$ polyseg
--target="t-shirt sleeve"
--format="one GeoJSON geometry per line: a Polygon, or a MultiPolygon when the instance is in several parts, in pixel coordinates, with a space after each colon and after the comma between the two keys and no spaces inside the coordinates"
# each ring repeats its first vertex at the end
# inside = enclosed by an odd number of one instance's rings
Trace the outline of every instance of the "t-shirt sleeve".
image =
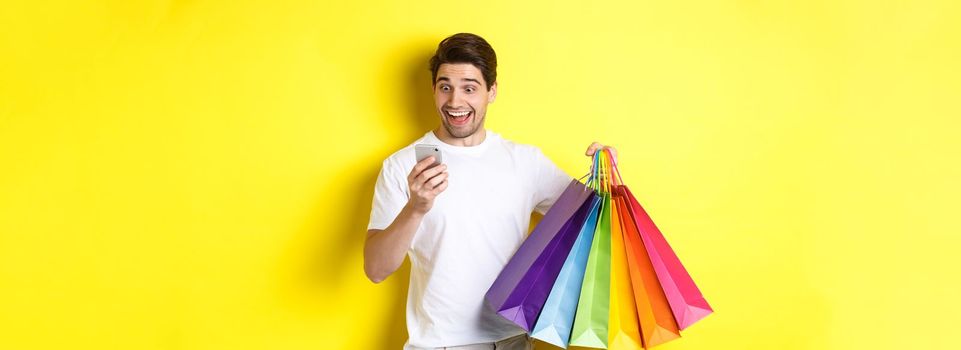
{"type": "Polygon", "coordinates": [[[381,230],[385,229],[390,225],[406,204],[409,198],[406,176],[392,163],[388,159],[383,162],[381,170],[376,182],[375,186],[368,230],[375,229],[381,230]]]}
{"type": "Polygon", "coordinates": [[[539,149],[535,149],[534,156],[534,164],[536,165],[534,182],[535,190],[535,195],[534,200],[535,206],[534,210],[544,215],[569,185],[573,178],[562,170],[539,149]]]}

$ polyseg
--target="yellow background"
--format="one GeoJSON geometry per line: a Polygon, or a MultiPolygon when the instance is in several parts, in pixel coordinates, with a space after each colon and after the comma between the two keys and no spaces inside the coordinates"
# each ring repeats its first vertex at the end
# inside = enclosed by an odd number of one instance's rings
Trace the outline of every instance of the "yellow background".
{"type": "Polygon", "coordinates": [[[403,314],[407,267],[378,286],[366,280],[362,268],[362,246],[374,181],[382,159],[435,126],[426,61],[441,38],[456,32],[476,32],[491,41],[499,56],[499,97],[489,111],[487,127],[517,142],[535,144],[571,175],[586,174],[589,161],[582,152],[594,139],[618,147],[624,177],[661,227],[717,312],[660,349],[958,349],[959,281],[961,170],[961,1],[626,1],[614,3],[531,1],[484,2],[118,1],[7,1],[0,16],[0,349],[398,349],[406,337],[403,314]]]}

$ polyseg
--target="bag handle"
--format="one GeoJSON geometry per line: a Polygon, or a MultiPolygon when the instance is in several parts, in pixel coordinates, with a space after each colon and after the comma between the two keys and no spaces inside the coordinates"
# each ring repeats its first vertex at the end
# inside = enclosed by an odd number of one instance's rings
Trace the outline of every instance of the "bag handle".
{"type": "Polygon", "coordinates": [[[613,187],[624,184],[617,165],[617,161],[610,149],[605,148],[596,152],[592,159],[591,170],[589,174],[584,176],[590,176],[586,185],[599,193],[610,193],[613,187]]]}
{"type": "Polygon", "coordinates": [[[612,183],[615,185],[624,185],[619,169],[617,165],[617,160],[612,151],[608,148],[604,148],[603,151],[608,154],[609,168],[612,169],[611,176],[612,183]]]}
{"type": "Polygon", "coordinates": [[[612,182],[611,164],[608,153],[602,152],[596,152],[593,159],[594,165],[592,168],[593,178],[594,182],[592,187],[599,193],[610,193],[612,182]]]}
{"type": "Polygon", "coordinates": [[[592,161],[589,174],[589,178],[587,182],[587,186],[592,189],[596,192],[600,192],[599,183],[600,178],[599,173],[599,168],[600,164],[599,159],[599,154],[595,153],[592,158],[592,161]]]}

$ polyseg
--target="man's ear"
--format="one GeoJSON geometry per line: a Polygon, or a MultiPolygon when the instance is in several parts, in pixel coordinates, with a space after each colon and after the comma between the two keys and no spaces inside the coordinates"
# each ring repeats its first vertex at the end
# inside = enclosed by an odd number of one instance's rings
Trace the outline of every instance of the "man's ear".
{"type": "Polygon", "coordinates": [[[496,97],[497,93],[497,82],[494,82],[488,91],[488,103],[493,103],[496,97]]]}

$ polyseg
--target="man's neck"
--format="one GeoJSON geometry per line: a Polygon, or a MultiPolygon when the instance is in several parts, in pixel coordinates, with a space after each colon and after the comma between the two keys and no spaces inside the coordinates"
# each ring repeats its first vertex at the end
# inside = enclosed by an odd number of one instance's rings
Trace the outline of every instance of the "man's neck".
{"type": "Polygon", "coordinates": [[[442,125],[433,131],[434,135],[440,140],[446,144],[461,147],[472,147],[481,144],[486,138],[486,129],[482,127],[478,129],[478,131],[473,134],[463,138],[456,138],[449,134],[446,129],[442,125]]]}

